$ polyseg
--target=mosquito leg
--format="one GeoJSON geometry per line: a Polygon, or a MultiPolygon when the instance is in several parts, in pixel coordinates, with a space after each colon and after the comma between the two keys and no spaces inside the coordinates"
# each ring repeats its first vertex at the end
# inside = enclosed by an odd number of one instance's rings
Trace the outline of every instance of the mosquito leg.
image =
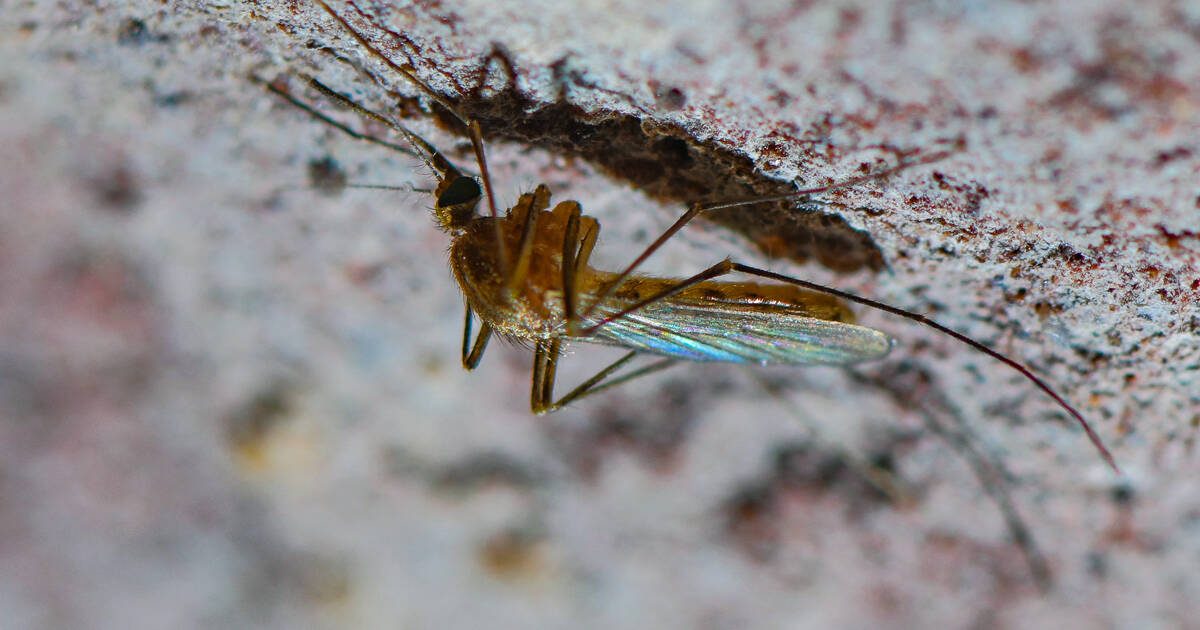
{"type": "Polygon", "coordinates": [[[671,296],[699,283],[732,273],[735,264],[730,259],[726,259],[697,274],[681,281],[616,313],[581,331],[577,336],[585,337],[590,336],[605,325],[624,317],[633,312],[671,296]]]}
{"type": "Polygon", "coordinates": [[[629,265],[611,282],[604,288],[584,311],[582,318],[587,319],[603,301],[612,295],[637,268],[668,240],[688,223],[705,210],[704,206],[698,204],[691,207],[653,242],[629,265]]]}
{"type": "Polygon", "coordinates": [[[535,346],[531,378],[530,407],[534,414],[539,414],[544,408],[542,389],[542,384],[545,379],[546,363],[546,347],[544,342],[538,341],[535,346]]]}
{"type": "Polygon", "coordinates": [[[572,336],[578,326],[578,289],[581,275],[585,272],[599,233],[599,224],[595,219],[582,215],[581,205],[573,201],[564,201],[555,206],[552,214],[560,219],[566,213],[566,224],[562,243],[561,258],[561,281],[565,319],[568,325],[568,336],[572,336]]]}
{"type": "Polygon", "coordinates": [[[541,400],[548,405],[553,399],[553,391],[557,373],[557,362],[561,352],[561,339],[555,338],[549,344],[546,355],[546,363],[545,376],[540,394],[541,400]]]}
{"type": "Polygon", "coordinates": [[[637,353],[631,352],[610,366],[595,375],[551,405],[545,412],[554,411],[575,401],[607,389],[615,387],[641,377],[666,369],[679,362],[674,359],[661,359],[616,378],[604,381],[617,368],[624,364],[627,356],[630,360],[637,353]]]}
{"type": "MultiPolygon", "coordinates": [[[[576,334],[582,320],[578,313],[578,288],[581,284],[581,278],[588,268],[588,262],[598,238],[600,227],[598,222],[592,218],[581,215],[580,220],[582,225],[583,235],[574,259],[574,266],[569,276],[564,268],[564,301],[570,296],[570,301],[565,304],[565,311],[568,337],[576,334]]],[[[564,247],[571,247],[570,241],[564,241],[564,247]]]]}
{"type": "Polygon", "coordinates": [[[468,370],[473,370],[479,363],[485,350],[492,333],[492,327],[486,322],[481,322],[481,328],[473,344],[471,342],[471,334],[473,311],[469,304],[465,308],[465,315],[464,330],[461,356],[463,367],[468,370]]]}
{"type": "Polygon", "coordinates": [[[934,162],[944,159],[958,150],[957,148],[932,154],[879,171],[851,178],[829,185],[797,190],[785,194],[768,197],[749,198],[735,201],[693,205],[652,243],[626,268],[621,272],[602,290],[583,313],[584,320],[591,315],[602,301],[611,296],[643,262],[688,223],[701,214],[736,207],[744,207],[762,203],[797,199],[831,191],[887,177],[912,167],[934,162]]]}
{"type": "MultiPolygon", "coordinates": [[[[780,199],[774,198],[766,198],[757,200],[745,200],[727,203],[705,205],[701,204],[693,205],[657,238],[631,263],[623,270],[600,292],[583,313],[583,320],[591,315],[600,304],[617,290],[640,265],[680,230],[699,215],[706,212],[733,207],[752,205],[761,201],[775,201],[780,199]]],[[[798,191],[787,195],[787,199],[828,191],[831,187],[820,188],[798,191]]],[[[858,178],[845,184],[858,183],[858,178]]]]}
{"type": "Polygon", "coordinates": [[[584,233],[576,259],[576,267],[575,271],[577,276],[583,273],[586,268],[592,252],[597,241],[600,229],[598,221],[593,218],[585,216],[581,216],[582,229],[584,233]]]}
{"type": "Polygon", "coordinates": [[[579,234],[582,212],[580,205],[575,202],[564,202],[555,207],[555,212],[566,211],[568,215],[562,243],[561,272],[561,278],[565,318],[569,326],[576,319],[578,264],[578,257],[580,253],[580,245],[579,234]]]}
{"type": "Polygon", "coordinates": [[[533,246],[535,240],[538,217],[548,206],[551,194],[548,188],[543,184],[537,187],[533,193],[522,195],[510,212],[512,217],[517,218],[524,212],[523,226],[518,247],[518,254],[514,265],[508,268],[512,272],[508,276],[507,287],[510,292],[515,291],[520,284],[525,280],[532,258],[533,246]]]}
{"type": "Polygon", "coordinates": [[[553,397],[553,388],[557,366],[557,360],[560,348],[560,341],[556,340],[549,343],[539,343],[535,349],[534,365],[531,392],[531,409],[537,416],[555,411],[570,403],[595,393],[665,369],[678,362],[674,359],[662,359],[614,379],[608,380],[611,375],[639,354],[635,351],[630,351],[594,375],[557,401],[553,397]]]}
{"type": "Polygon", "coordinates": [[[802,288],[827,294],[917,322],[947,335],[992,358],[1014,369],[1049,396],[1074,418],[1106,462],[1116,472],[1120,474],[1120,470],[1111,454],[1098,435],[1084,417],[1077,410],[1027,367],[1005,355],[963,334],[946,327],[922,315],[832,288],[769,271],[726,260],[730,266],[730,270],[758,277],[794,285],[802,288]]]}

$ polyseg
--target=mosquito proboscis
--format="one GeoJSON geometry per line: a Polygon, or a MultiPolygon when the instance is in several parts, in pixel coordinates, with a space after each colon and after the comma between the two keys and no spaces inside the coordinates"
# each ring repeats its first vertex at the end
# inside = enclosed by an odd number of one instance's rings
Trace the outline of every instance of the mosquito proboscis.
{"type": "Polygon", "coordinates": [[[461,357],[465,369],[476,368],[493,334],[529,343],[534,351],[530,407],[535,414],[549,413],[577,400],[685,360],[794,365],[844,365],[882,358],[893,346],[886,333],[855,324],[849,301],[920,323],[957,340],[1015,370],[1051,398],[1077,421],[1106,463],[1119,473],[1116,461],[1084,416],[1028,367],[974,339],[916,313],[830,287],[726,259],[684,280],[636,274],[640,265],[688,223],[705,213],[762,203],[805,198],[875,180],[947,156],[941,153],[842,181],[780,195],[691,206],[622,271],[614,273],[593,269],[588,263],[599,234],[599,221],[584,214],[578,201],[562,201],[550,208],[550,191],[544,184],[522,197],[502,215],[497,211],[480,125],[421,80],[411,66],[398,64],[380,51],[344,17],[321,0],[321,7],[371,54],[465,124],[481,176],[465,175],[434,147],[395,118],[374,112],[310,77],[307,82],[328,99],[391,128],[406,140],[409,149],[367,136],[333,120],[270,83],[266,87],[318,119],[350,135],[419,157],[436,175],[433,214],[440,227],[451,236],[450,264],[467,303],[461,357]],[[557,400],[553,390],[560,355],[567,340],[600,343],[627,348],[627,353],[557,400]],[[640,368],[618,373],[639,354],[657,355],[659,359],[640,368]],[[718,281],[733,272],[757,278],[758,282],[718,281]],[[489,214],[479,214],[479,205],[486,197],[489,214]],[[480,329],[472,340],[472,324],[477,316],[480,329]]]}

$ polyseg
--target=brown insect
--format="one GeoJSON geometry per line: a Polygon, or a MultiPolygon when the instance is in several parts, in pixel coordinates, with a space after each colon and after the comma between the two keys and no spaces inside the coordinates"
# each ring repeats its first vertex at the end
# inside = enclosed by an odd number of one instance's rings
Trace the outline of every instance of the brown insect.
{"type": "Polygon", "coordinates": [[[467,303],[461,357],[466,370],[476,368],[493,334],[529,343],[534,347],[531,392],[531,411],[541,415],[600,391],[665,368],[681,360],[794,365],[842,365],[881,358],[889,352],[893,342],[881,331],[856,325],[848,301],[912,320],[952,337],[1018,371],[1075,418],[1106,462],[1118,471],[1114,459],[1084,417],[1029,368],[975,340],[916,313],[825,286],[726,259],[684,280],[635,274],[644,261],[694,218],[710,212],[761,203],[806,197],[875,180],[942,155],[820,187],[798,190],[786,195],[692,206],[619,274],[595,270],[588,263],[601,226],[574,201],[562,201],[550,208],[550,191],[544,184],[524,195],[502,217],[496,209],[479,123],[464,115],[415,75],[413,68],[393,62],[324,1],[317,2],[368,51],[466,124],[481,177],[466,176],[433,146],[398,121],[369,110],[310,77],[309,84],[331,100],[390,127],[406,139],[412,152],[364,135],[317,112],[275,86],[266,87],[313,116],[352,135],[415,154],[433,170],[438,181],[433,212],[441,228],[451,235],[450,264],[467,303]],[[558,362],[565,341],[593,342],[629,348],[629,352],[560,398],[553,395],[558,362]],[[660,360],[617,375],[638,354],[658,355],[660,360]],[[732,282],[715,280],[735,272],[770,282],[732,282]],[[490,213],[482,216],[477,209],[486,195],[490,213]],[[476,315],[482,324],[472,341],[472,324],[476,315]]]}

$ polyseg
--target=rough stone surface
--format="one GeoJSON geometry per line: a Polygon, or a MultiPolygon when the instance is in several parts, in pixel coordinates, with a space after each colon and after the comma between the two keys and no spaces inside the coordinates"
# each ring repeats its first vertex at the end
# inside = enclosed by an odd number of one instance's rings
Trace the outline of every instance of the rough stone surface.
{"type": "MultiPolygon", "coordinates": [[[[1200,489],[1194,443],[1200,416],[1200,13],[1192,2],[1016,4],[713,2],[332,2],[332,7],[392,62],[411,65],[440,95],[483,123],[501,206],[542,181],[602,221],[599,267],[622,266],[691,203],[818,186],[951,151],[936,161],[815,197],[812,204],[731,210],[689,228],[650,262],[654,272],[688,275],[727,255],[922,312],[1029,363],[1090,418],[1126,472],[1114,476],[1063,412],[1012,371],[922,327],[870,312],[861,318],[898,339],[888,360],[847,370],[682,366],[539,419],[528,414],[530,351],[494,343],[475,374],[458,367],[462,300],[444,262],[447,241],[427,216],[429,173],[412,157],[355,141],[270,94],[249,76],[268,81],[347,124],[385,138],[387,129],[330,106],[298,78],[307,73],[379,111],[395,112],[467,170],[476,168],[460,129],[317,5],[303,2],[8,2],[0,16],[0,412],[0,610],[13,628],[390,627],[1046,627],[1187,628],[1200,595],[1200,489]],[[402,191],[356,190],[345,183],[400,185],[402,191]]],[[[564,361],[563,386],[585,378],[613,354],[581,344],[564,361]]]]}

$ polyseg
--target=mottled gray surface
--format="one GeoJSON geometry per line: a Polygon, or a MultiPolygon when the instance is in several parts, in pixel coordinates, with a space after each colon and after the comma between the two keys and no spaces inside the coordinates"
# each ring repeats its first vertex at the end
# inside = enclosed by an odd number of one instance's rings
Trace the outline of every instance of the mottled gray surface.
{"type": "MultiPolygon", "coordinates": [[[[1062,412],[1010,371],[920,327],[865,313],[864,319],[899,339],[891,359],[852,370],[741,370],[718,365],[684,366],[541,419],[528,415],[529,351],[494,343],[476,374],[458,367],[461,303],[423,193],[341,189],[320,176],[329,157],[351,182],[429,186],[415,160],[356,142],[298,112],[247,79],[307,71],[376,107],[412,90],[307,3],[0,3],[0,578],[0,626],[17,628],[934,627],[1187,628],[1200,594],[1200,491],[1193,445],[1200,416],[1197,255],[1200,251],[1200,13],[1188,2],[1015,5],[713,3],[438,3],[420,8],[368,2],[355,22],[448,95],[487,74],[476,104],[498,103],[508,79],[497,62],[475,73],[489,50],[507,50],[531,111],[565,99],[588,121],[626,116],[752,160],[762,177],[823,183],[896,158],[875,145],[924,149],[961,136],[966,150],[945,160],[823,198],[881,253],[886,271],[844,274],[762,257],[779,243],[700,224],[655,257],[654,270],[689,274],[728,254],[929,313],[1030,363],[1092,419],[1128,474],[1117,480],[1062,412]],[[999,510],[1010,499],[1054,580],[1041,592],[999,510]],[[894,466],[897,489],[884,495],[863,478],[872,461],[894,466]],[[1004,476],[987,495],[967,461],[1004,476]],[[406,49],[361,17],[410,38],[406,49]]],[[[628,260],[678,213],[555,152],[496,142],[489,153],[502,202],[542,181],[602,220],[600,263],[612,268],[628,260]]],[[[474,168],[463,142],[411,108],[411,123],[464,166],[474,168]]],[[[579,345],[560,380],[575,383],[611,354],[579,345]]]]}

